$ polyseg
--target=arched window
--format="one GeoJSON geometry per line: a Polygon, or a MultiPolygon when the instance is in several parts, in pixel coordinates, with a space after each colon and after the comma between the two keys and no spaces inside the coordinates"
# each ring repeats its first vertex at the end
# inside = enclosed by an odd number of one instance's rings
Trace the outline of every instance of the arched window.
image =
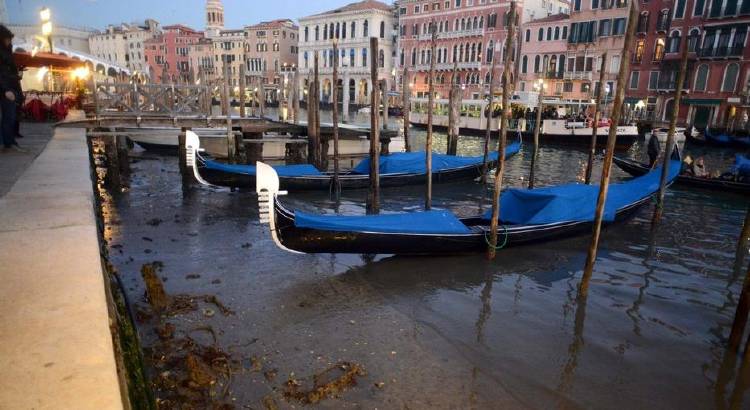
{"type": "Polygon", "coordinates": [[[490,40],[488,44],[487,53],[487,58],[486,56],[487,63],[491,63],[493,61],[494,57],[494,40],[490,40]]]}
{"type": "Polygon", "coordinates": [[[306,26],[304,30],[305,43],[309,41],[309,27],[306,26]]]}
{"type": "Polygon", "coordinates": [[[369,22],[366,20],[365,19],[363,26],[363,35],[364,37],[368,37],[369,35],[369,22]]]}
{"type": "Polygon", "coordinates": [[[479,28],[482,29],[484,25],[484,18],[482,15],[479,20],[479,28]]]}
{"type": "Polygon", "coordinates": [[[707,85],[709,74],[710,74],[708,65],[704,64],[701,64],[696,71],[696,75],[694,89],[696,91],[705,91],[707,85]]]}
{"type": "Polygon", "coordinates": [[[413,66],[417,65],[416,64],[417,54],[416,49],[412,49],[411,64],[413,66]]]}
{"type": "Polygon", "coordinates": [[[554,40],[559,40],[560,36],[560,30],[559,26],[556,26],[554,30],[554,40]]]}
{"type": "Polygon", "coordinates": [[[308,53],[306,50],[303,54],[304,62],[304,67],[307,68],[309,67],[309,58],[308,53]]]}
{"type": "Polygon", "coordinates": [[[674,108],[674,99],[670,99],[665,102],[664,106],[664,110],[662,118],[663,118],[663,121],[671,121],[672,116],[674,108]]]}
{"type": "Polygon", "coordinates": [[[485,84],[489,85],[491,82],[491,73],[488,71],[485,76],[485,84]]]}
{"type": "Polygon", "coordinates": [[[458,61],[458,45],[454,45],[453,49],[453,53],[452,62],[455,63],[458,61]]]}
{"type": "Polygon", "coordinates": [[[454,25],[454,31],[459,31],[459,21],[460,20],[456,19],[454,25]]]}
{"type": "Polygon", "coordinates": [[[460,45],[459,58],[459,62],[464,62],[464,45],[462,44],[460,45]]]}
{"type": "Polygon", "coordinates": [[[544,32],[543,28],[539,28],[538,31],[538,41],[543,41],[544,32]]]}
{"type": "Polygon", "coordinates": [[[474,17],[473,21],[473,25],[472,28],[476,30],[477,28],[478,30],[478,17],[474,17]]]}
{"type": "Polygon", "coordinates": [[[363,48],[362,51],[362,67],[367,67],[368,65],[368,52],[367,48],[363,48]]]}
{"type": "Polygon", "coordinates": [[[562,33],[562,39],[566,39],[568,34],[568,28],[567,26],[563,26],[562,33]]]}
{"type": "Polygon", "coordinates": [[[691,52],[696,52],[696,48],[700,37],[700,33],[699,29],[695,28],[690,31],[688,38],[688,51],[691,52]]]}
{"type": "Polygon", "coordinates": [[[481,42],[477,44],[477,57],[476,61],[478,62],[482,62],[482,55],[483,49],[483,45],[481,42]]]}
{"type": "Polygon", "coordinates": [[[557,57],[558,56],[555,55],[551,56],[547,70],[548,73],[553,74],[557,71],[557,57]]]}
{"type": "Polygon", "coordinates": [[[351,25],[350,34],[351,32],[351,38],[356,38],[356,22],[352,22],[351,25]]]}
{"type": "Polygon", "coordinates": [[[340,30],[340,24],[341,23],[337,22],[335,28],[335,37],[336,39],[340,38],[341,31],[340,30]]]}
{"type": "Polygon", "coordinates": [[[469,61],[473,62],[476,61],[476,44],[472,44],[471,47],[471,56],[469,61]]]}
{"type": "Polygon", "coordinates": [[[550,27],[548,27],[547,30],[546,40],[549,41],[553,40],[552,39],[552,28],[550,27]]]}
{"type": "Polygon", "coordinates": [[[319,41],[319,36],[320,28],[321,27],[317,26],[315,28],[315,41],[319,41]]]}
{"type": "Polygon", "coordinates": [[[351,50],[350,48],[349,59],[349,66],[351,67],[355,67],[356,62],[355,61],[356,57],[356,53],[354,48],[352,48],[351,50]]]}
{"type": "Polygon", "coordinates": [[[722,83],[721,91],[726,92],[734,92],[737,84],[737,80],[739,72],[739,65],[736,63],[732,63],[727,65],[725,69],[724,76],[722,83]]]}
{"type": "Polygon", "coordinates": [[[341,36],[344,39],[346,39],[347,35],[347,24],[345,23],[343,23],[341,29],[342,29],[341,36]]]}
{"type": "Polygon", "coordinates": [[[678,30],[674,30],[670,35],[669,40],[668,38],[667,51],[669,53],[675,53],[679,52],[680,45],[681,39],[680,33],[678,30]]]}
{"type": "Polygon", "coordinates": [[[379,50],[378,60],[380,69],[385,67],[385,57],[384,50],[380,49],[382,50],[379,50]]]}
{"type": "Polygon", "coordinates": [[[464,18],[462,18],[461,21],[461,29],[462,31],[466,30],[466,22],[464,18]]]}
{"type": "Polygon", "coordinates": [[[525,41],[528,42],[530,41],[530,37],[531,33],[530,29],[527,29],[525,35],[525,41]]]}
{"type": "Polygon", "coordinates": [[[522,58],[521,68],[521,72],[525,74],[526,72],[527,74],[528,58],[525,54],[522,58]]]}
{"type": "Polygon", "coordinates": [[[546,54],[543,58],[543,63],[541,69],[542,72],[544,72],[546,71],[548,67],[549,58],[546,54]]]}
{"type": "Polygon", "coordinates": [[[380,25],[379,36],[381,39],[384,38],[385,38],[385,22],[383,21],[381,21],[380,25]]]}
{"type": "Polygon", "coordinates": [[[534,61],[534,73],[539,73],[540,71],[540,56],[538,55],[536,55],[534,61]]]}
{"type": "Polygon", "coordinates": [[[332,39],[334,38],[334,26],[332,22],[329,26],[329,38],[332,39]]]}
{"type": "Polygon", "coordinates": [[[323,33],[323,40],[327,40],[328,38],[328,24],[324,24],[323,33]]]}

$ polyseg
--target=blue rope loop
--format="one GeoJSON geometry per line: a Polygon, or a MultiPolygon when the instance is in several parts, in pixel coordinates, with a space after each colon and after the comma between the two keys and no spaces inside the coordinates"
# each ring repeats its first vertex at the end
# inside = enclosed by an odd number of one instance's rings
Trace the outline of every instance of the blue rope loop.
{"type": "MultiPolygon", "coordinates": [[[[503,249],[507,245],[509,236],[507,227],[504,225],[500,225],[503,229],[504,233],[504,237],[503,242],[502,244],[498,246],[494,246],[494,250],[499,250],[503,249]]],[[[487,235],[489,231],[486,231],[484,235],[487,246],[492,248],[493,246],[490,241],[490,240],[487,235]]]]}

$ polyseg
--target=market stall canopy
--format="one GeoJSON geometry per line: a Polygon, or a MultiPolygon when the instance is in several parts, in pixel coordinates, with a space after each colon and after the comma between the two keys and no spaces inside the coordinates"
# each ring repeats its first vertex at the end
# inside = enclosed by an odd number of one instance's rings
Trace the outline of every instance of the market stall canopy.
{"type": "Polygon", "coordinates": [[[85,65],[86,62],[62,55],[44,52],[38,52],[33,55],[31,53],[23,51],[15,51],[13,54],[16,65],[20,68],[22,67],[27,68],[31,67],[35,68],[46,67],[67,68],[71,69],[85,65]]]}

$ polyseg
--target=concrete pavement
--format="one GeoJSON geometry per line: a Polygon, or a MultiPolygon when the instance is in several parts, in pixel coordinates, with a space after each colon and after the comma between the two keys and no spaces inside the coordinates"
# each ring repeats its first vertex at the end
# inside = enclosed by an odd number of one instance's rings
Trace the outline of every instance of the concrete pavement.
{"type": "MultiPolygon", "coordinates": [[[[0,324],[0,409],[119,409],[123,407],[113,347],[103,273],[101,264],[88,150],[83,129],[57,129],[41,154],[29,165],[34,153],[14,155],[17,166],[27,169],[0,200],[0,324]]],[[[9,157],[0,157],[2,171],[7,166],[9,157]]]]}

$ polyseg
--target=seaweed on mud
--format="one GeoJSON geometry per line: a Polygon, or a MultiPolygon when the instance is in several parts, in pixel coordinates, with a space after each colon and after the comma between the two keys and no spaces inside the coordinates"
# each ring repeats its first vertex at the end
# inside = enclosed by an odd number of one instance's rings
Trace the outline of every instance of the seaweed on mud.
{"type": "Polygon", "coordinates": [[[367,376],[363,367],[357,364],[349,362],[340,362],[316,374],[312,378],[313,387],[308,390],[303,390],[303,381],[293,378],[289,378],[285,385],[284,397],[298,401],[304,404],[316,404],[327,398],[336,397],[340,396],[344,391],[351,387],[356,386],[357,382],[357,376],[367,376]]]}

